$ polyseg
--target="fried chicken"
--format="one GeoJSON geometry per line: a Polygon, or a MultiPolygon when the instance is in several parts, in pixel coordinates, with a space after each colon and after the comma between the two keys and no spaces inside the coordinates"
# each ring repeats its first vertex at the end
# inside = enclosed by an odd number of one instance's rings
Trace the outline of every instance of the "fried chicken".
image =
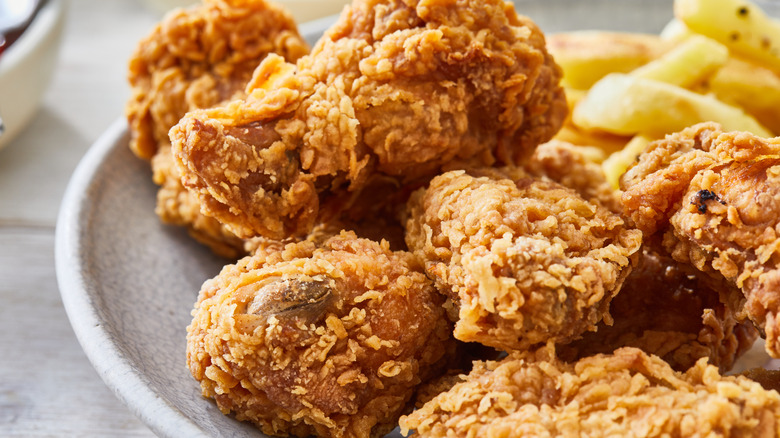
{"type": "Polygon", "coordinates": [[[414,193],[409,202],[406,229],[406,244],[425,265],[427,274],[434,279],[438,289],[454,302],[456,311],[455,337],[463,341],[480,343],[504,350],[522,349],[551,340],[562,343],[571,342],[587,330],[592,330],[603,317],[609,319],[608,306],[636,261],[642,240],[641,232],[627,227],[623,219],[605,208],[582,199],[577,193],[549,180],[531,176],[519,168],[486,168],[469,171],[451,171],[433,179],[428,188],[414,193]]]}
{"type": "Polygon", "coordinates": [[[663,247],[679,262],[688,264],[716,278],[723,278],[741,290],[744,296],[729,305],[739,310],[738,317],[748,317],[765,331],[766,351],[775,358],[780,356],[780,238],[780,139],[763,139],[745,132],[723,132],[719,125],[705,122],[653,143],[621,180],[624,191],[622,199],[626,212],[646,234],[647,238],[662,239],[663,247]]]}
{"type": "Polygon", "coordinates": [[[552,140],[538,147],[525,167],[533,175],[548,178],[579,193],[584,199],[595,203],[599,203],[613,212],[622,214],[622,207],[618,191],[614,190],[607,180],[602,167],[589,159],[584,152],[584,148],[570,143],[558,140],[552,140]]]}
{"type": "Polygon", "coordinates": [[[770,390],[780,391],[780,370],[769,370],[762,368],[752,368],[740,374],[762,385],[765,389],[770,390]]]}
{"type": "Polygon", "coordinates": [[[173,161],[170,145],[161,145],[151,161],[153,173],[153,180],[159,187],[155,212],[163,223],[179,226],[186,227],[190,235],[199,242],[206,245],[216,254],[226,258],[234,260],[247,254],[243,249],[245,242],[236,236],[215,219],[201,214],[198,198],[184,188],[180,181],[180,174],[173,161]]]}
{"type": "Polygon", "coordinates": [[[594,437],[611,436],[648,437],[693,436],[734,437],[775,437],[780,435],[780,395],[744,377],[721,376],[715,367],[701,359],[685,373],[676,372],[658,357],[628,347],[617,350],[612,354],[584,358],[573,364],[565,363],[555,358],[552,349],[544,348],[535,352],[514,353],[502,361],[477,364],[465,381],[433,399],[422,408],[400,419],[402,430],[414,430],[421,437],[482,436],[594,437]]]}
{"type": "Polygon", "coordinates": [[[243,242],[214,219],[200,214],[200,202],[181,185],[179,169],[173,163],[168,132],[187,111],[214,106],[245,95],[244,90],[255,69],[268,53],[276,53],[293,62],[308,52],[308,47],[299,35],[292,17],[280,7],[262,0],[204,0],[200,6],[173,11],[145,38],[138,45],[129,63],[128,79],[132,87],[132,96],[127,104],[126,113],[130,130],[130,147],[137,156],[151,160],[155,183],[161,186],[158,195],[156,211],[163,222],[187,227],[195,238],[210,247],[218,254],[232,258],[242,255],[243,242]]]}
{"type": "Polygon", "coordinates": [[[127,104],[126,111],[131,133],[130,145],[135,154],[142,158],[151,159],[161,145],[169,143],[168,132],[186,112],[201,108],[207,108],[244,96],[245,88],[258,64],[270,53],[277,54],[292,62],[308,53],[308,47],[299,34],[291,15],[279,6],[264,0],[202,0],[202,4],[188,9],[177,9],[168,14],[147,37],[140,41],[129,62],[128,80],[132,88],[132,97],[127,104]]]}
{"type": "Polygon", "coordinates": [[[409,404],[418,385],[442,373],[454,350],[451,327],[444,314],[441,298],[409,252],[391,252],[387,245],[358,238],[350,231],[320,241],[327,233],[296,243],[287,244],[266,242],[254,254],[224,268],[220,274],[204,284],[193,313],[194,319],[188,328],[187,361],[192,375],[201,383],[203,394],[214,399],[223,413],[233,413],[237,419],[251,422],[270,435],[353,437],[380,436],[394,428],[403,409],[409,404]]]}
{"type": "Polygon", "coordinates": [[[639,262],[626,279],[621,290],[610,304],[610,314],[614,322],[610,326],[600,322],[596,332],[586,332],[582,338],[567,345],[558,347],[559,356],[567,362],[599,353],[610,353],[618,348],[627,346],[639,348],[647,353],[657,355],[677,371],[686,371],[701,358],[706,358],[722,372],[730,371],[737,359],[749,349],[758,336],[758,332],[750,321],[738,321],[734,310],[726,304],[741,293],[723,280],[716,285],[693,268],[682,264],[645,246],[639,262]]]}
{"type": "MultiPolygon", "coordinates": [[[[567,111],[560,70],[546,50],[544,35],[530,19],[517,15],[510,3],[499,0],[456,0],[445,3],[428,0],[355,0],[307,56],[294,65],[269,55],[248,87],[248,97],[219,108],[191,112],[171,131],[174,153],[186,186],[197,194],[207,214],[217,218],[242,238],[259,235],[276,238],[307,234],[315,224],[350,208],[377,178],[400,187],[423,182],[445,169],[459,166],[517,163],[526,159],[537,145],[551,138],[560,126],[567,111]]],[[[373,196],[371,203],[383,203],[385,196],[373,196]]]]}

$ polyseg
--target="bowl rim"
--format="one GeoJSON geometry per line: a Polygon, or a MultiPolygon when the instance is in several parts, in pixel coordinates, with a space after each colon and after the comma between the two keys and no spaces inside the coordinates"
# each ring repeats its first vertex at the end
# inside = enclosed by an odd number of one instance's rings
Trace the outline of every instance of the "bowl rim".
{"type": "Polygon", "coordinates": [[[103,326],[103,321],[97,312],[89,291],[90,285],[83,272],[78,269],[84,257],[84,250],[81,243],[84,230],[83,219],[88,209],[88,189],[108,156],[118,148],[127,147],[128,127],[126,120],[121,116],[103,133],[88,151],[76,168],[67,187],[58,216],[55,235],[55,255],[56,275],[61,297],[71,325],[82,348],[103,381],[122,402],[158,436],[178,436],[207,437],[204,431],[184,413],[155,392],[143,378],[143,374],[131,365],[131,361],[116,346],[111,336],[103,326]],[[178,415],[159,415],[166,411],[178,415]]]}
{"type": "MultiPolygon", "coordinates": [[[[78,269],[84,260],[82,241],[86,226],[84,220],[89,208],[88,190],[100,170],[102,165],[117,148],[128,147],[129,130],[125,117],[120,116],[104,131],[83,156],[72,175],[62,199],[55,230],[55,269],[59,290],[66,313],[77,339],[93,367],[106,385],[125,406],[159,437],[205,437],[209,436],[198,424],[178,408],[154,391],[143,377],[143,373],[131,365],[131,361],[116,345],[110,334],[103,326],[103,320],[97,311],[89,290],[90,286],[88,277],[78,269]],[[159,415],[162,411],[175,415],[159,415]]],[[[337,20],[338,14],[300,24],[298,33],[311,44],[332,24],[337,20]]],[[[61,2],[66,0],[49,0],[55,2],[61,2]]]]}

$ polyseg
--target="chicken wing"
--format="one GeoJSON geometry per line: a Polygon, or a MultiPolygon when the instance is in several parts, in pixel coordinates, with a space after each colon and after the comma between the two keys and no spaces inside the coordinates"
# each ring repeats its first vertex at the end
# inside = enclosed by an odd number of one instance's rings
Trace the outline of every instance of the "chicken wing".
{"type": "Polygon", "coordinates": [[[454,302],[456,313],[455,337],[463,341],[478,342],[504,350],[522,349],[551,340],[564,343],[578,338],[584,331],[593,329],[602,318],[609,319],[608,306],[638,258],[642,239],[641,232],[628,228],[622,218],[603,207],[584,200],[575,192],[549,180],[531,176],[519,168],[485,168],[467,171],[451,171],[433,179],[429,187],[413,194],[409,202],[406,226],[406,243],[415,255],[425,263],[428,275],[434,279],[437,287],[454,302]]]}
{"type": "Polygon", "coordinates": [[[525,166],[528,172],[536,176],[548,178],[579,193],[584,199],[595,203],[599,203],[613,212],[622,214],[622,208],[619,191],[613,189],[607,180],[602,167],[589,159],[584,152],[584,147],[558,140],[553,140],[539,146],[525,166]]]}
{"type": "Polygon", "coordinates": [[[244,90],[255,69],[267,54],[276,53],[293,62],[308,52],[308,47],[299,34],[291,16],[280,7],[262,0],[204,0],[202,4],[189,9],[179,9],[170,13],[147,37],[140,41],[129,63],[128,79],[132,88],[132,96],[125,107],[130,133],[130,147],[137,156],[151,160],[154,182],[159,185],[156,212],[163,222],[187,227],[192,235],[220,255],[234,259],[243,254],[241,240],[214,219],[201,214],[198,199],[181,185],[179,172],[173,161],[168,132],[188,110],[210,107],[245,95],[244,90]]]}
{"type": "Polygon", "coordinates": [[[748,317],[764,330],[767,353],[780,358],[780,220],[780,138],[764,139],[742,132],[723,132],[719,125],[711,123],[697,125],[653,143],[621,180],[624,191],[622,201],[626,212],[646,234],[646,238],[659,239],[675,260],[690,265],[715,278],[723,278],[743,292],[744,298],[730,305],[739,311],[738,317],[748,317]]]}
{"type": "Polygon", "coordinates": [[[328,238],[326,232],[297,243],[267,242],[257,248],[255,254],[227,267],[217,276],[204,284],[195,307],[187,339],[187,362],[192,375],[200,382],[204,396],[214,398],[222,412],[235,414],[237,419],[251,422],[270,435],[353,437],[381,436],[392,429],[419,385],[443,372],[454,351],[451,325],[445,317],[441,298],[409,252],[391,252],[387,245],[356,237],[351,231],[328,238]]]}
{"type": "MultiPolygon", "coordinates": [[[[307,56],[292,65],[273,55],[263,62],[246,98],[220,108],[191,112],[171,131],[174,153],[188,188],[197,193],[206,213],[226,224],[240,237],[263,236],[277,238],[306,234],[325,217],[350,208],[356,198],[378,178],[401,187],[430,178],[448,167],[520,162],[558,130],[568,110],[560,83],[561,71],[546,50],[544,35],[529,18],[518,16],[510,3],[499,0],[459,0],[445,3],[428,0],[355,0],[307,56]]],[[[384,197],[376,196],[371,201],[381,203],[384,197]]]]}
{"type": "Polygon", "coordinates": [[[721,376],[716,368],[702,359],[685,373],[676,372],[658,357],[649,355],[637,349],[626,347],[611,354],[586,357],[571,365],[556,359],[551,349],[512,354],[504,360],[479,363],[466,379],[400,421],[402,430],[413,430],[421,437],[483,436],[522,437],[604,437],[608,436],[653,437],[775,437],[780,435],[780,395],[744,377],[721,376]]]}
{"type": "Polygon", "coordinates": [[[558,347],[559,356],[563,359],[569,361],[599,353],[610,353],[619,348],[627,346],[639,348],[648,353],[661,357],[673,368],[679,371],[686,371],[702,357],[706,358],[722,372],[730,371],[737,359],[749,349],[758,336],[758,332],[750,321],[738,321],[735,310],[726,304],[740,295],[739,290],[723,281],[714,282],[692,267],[682,264],[659,252],[645,247],[638,263],[626,279],[621,290],[611,302],[609,311],[613,321],[611,326],[600,322],[595,332],[586,332],[582,338],[567,345],[558,347]]]}

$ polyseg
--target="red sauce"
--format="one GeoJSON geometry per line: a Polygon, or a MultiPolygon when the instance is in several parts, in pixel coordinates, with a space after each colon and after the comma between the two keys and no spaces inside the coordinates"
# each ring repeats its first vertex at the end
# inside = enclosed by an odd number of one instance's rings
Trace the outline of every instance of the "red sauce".
{"type": "MultiPolygon", "coordinates": [[[[17,40],[19,39],[26,29],[28,29],[33,20],[42,7],[48,0],[31,0],[34,5],[28,17],[17,25],[13,27],[3,28],[4,23],[0,23],[0,55],[17,40]]],[[[0,0],[0,3],[7,1],[19,1],[17,0],[0,0]]],[[[0,8],[1,11],[4,8],[0,8]]]]}

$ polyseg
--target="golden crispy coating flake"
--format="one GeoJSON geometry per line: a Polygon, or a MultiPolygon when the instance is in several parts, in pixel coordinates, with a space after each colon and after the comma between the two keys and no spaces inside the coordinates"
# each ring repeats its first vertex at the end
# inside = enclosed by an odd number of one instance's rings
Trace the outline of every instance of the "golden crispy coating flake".
{"type": "Polygon", "coordinates": [[[596,332],[586,332],[582,338],[567,345],[557,347],[561,358],[568,361],[601,353],[610,353],[620,347],[629,346],[639,348],[649,354],[658,355],[677,371],[686,371],[702,357],[708,358],[711,364],[719,367],[721,372],[730,371],[737,359],[749,349],[758,336],[758,332],[750,321],[739,321],[735,309],[727,303],[740,296],[739,290],[724,281],[714,281],[692,267],[684,265],[657,251],[645,247],[638,263],[626,279],[620,291],[610,304],[610,314],[613,320],[612,326],[600,322],[596,332]]]}
{"type": "Polygon", "coordinates": [[[748,317],[765,331],[767,352],[774,357],[780,356],[780,213],[780,139],[763,139],[746,132],[723,132],[719,125],[705,122],[653,143],[640,157],[639,162],[624,175],[621,182],[624,189],[622,200],[626,212],[646,234],[646,238],[662,240],[663,247],[677,260],[690,265],[716,278],[723,278],[743,292],[746,301],[735,305],[740,317],[748,317]]]}
{"type": "Polygon", "coordinates": [[[637,258],[642,239],[641,232],[627,228],[621,217],[583,199],[573,191],[549,180],[530,176],[519,168],[487,169],[448,172],[433,179],[429,187],[415,193],[409,201],[406,239],[408,247],[426,264],[426,272],[435,280],[437,287],[454,301],[459,308],[454,337],[464,341],[478,342],[501,349],[521,349],[550,340],[568,343],[596,325],[607,313],[609,302],[617,292],[637,258]]]}
{"type": "Polygon", "coordinates": [[[308,47],[299,35],[291,16],[281,8],[264,0],[205,0],[200,5],[171,12],[147,37],[140,41],[129,63],[128,80],[132,88],[132,96],[125,108],[130,132],[130,147],[138,157],[151,160],[155,183],[159,185],[156,211],[163,222],[187,227],[191,235],[220,255],[234,259],[245,254],[242,250],[243,242],[216,220],[200,213],[200,202],[182,186],[180,173],[173,161],[168,132],[187,111],[210,107],[245,95],[244,90],[258,64],[268,53],[277,53],[292,62],[308,52],[308,47]]]}
{"type": "Polygon", "coordinates": [[[187,357],[191,373],[201,384],[204,396],[214,398],[222,412],[235,414],[237,419],[252,422],[269,435],[364,437],[388,432],[412,398],[415,387],[441,372],[454,347],[450,327],[441,305],[443,300],[408,252],[390,252],[388,245],[358,238],[351,232],[344,232],[318,244],[315,239],[290,244],[262,245],[254,255],[224,268],[218,276],[204,284],[189,327],[187,357]]]}
{"type": "Polygon", "coordinates": [[[246,98],[220,108],[189,113],[171,132],[175,155],[187,187],[197,193],[208,215],[216,217],[240,237],[264,236],[278,238],[307,234],[316,223],[329,219],[323,216],[349,208],[354,197],[378,178],[393,180],[398,185],[423,181],[444,169],[464,164],[487,165],[525,161],[537,145],[549,139],[560,126],[567,111],[563,89],[558,85],[562,73],[546,50],[543,34],[531,20],[517,15],[510,3],[497,0],[362,0],[354,2],[307,56],[291,66],[278,57],[268,57],[259,68],[246,98]]]}
{"type": "Polygon", "coordinates": [[[658,357],[648,355],[640,350],[628,347],[617,350],[612,354],[588,357],[571,364],[556,360],[551,349],[513,354],[501,361],[478,363],[466,379],[401,420],[402,429],[413,429],[421,437],[481,436],[590,437],[615,436],[650,437],[690,436],[745,437],[774,437],[780,435],[780,395],[744,377],[721,376],[716,367],[706,364],[706,359],[701,359],[685,373],[676,372],[658,357]]]}

